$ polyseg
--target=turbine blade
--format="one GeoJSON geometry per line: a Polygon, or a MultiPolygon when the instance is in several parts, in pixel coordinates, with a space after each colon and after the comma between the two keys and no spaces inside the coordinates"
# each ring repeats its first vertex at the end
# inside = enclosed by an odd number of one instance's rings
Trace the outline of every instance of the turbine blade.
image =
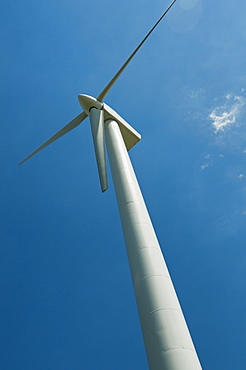
{"type": "Polygon", "coordinates": [[[108,93],[116,81],[130,62],[133,58],[137,52],[141,47],[160,22],[170,9],[176,1],[177,0],[173,0],[171,4],[169,6],[161,16],[148,33],[136,48],[132,53],[130,56],[118,71],[107,85],[101,92],[96,99],[99,100],[101,103],[102,101],[108,93]]]}
{"type": "Polygon", "coordinates": [[[17,165],[19,166],[22,164],[37,153],[46,147],[50,144],[64,135],[79,125],[87,116],[87,115],[84,111],[77,116],[60,130],[49,139],[40,146],[23,160],[17,165]]]}
{"type": "Polygon", "coordinates": [[[93,139],[96,157],[97,164],[102,192],[106,191],[108,187],[107,173],[106,164],[105,143],[104,134],[104,112],[103,110],[99,110],[95,108],[91,108],[90,113],[90,120],[93,139]]]}

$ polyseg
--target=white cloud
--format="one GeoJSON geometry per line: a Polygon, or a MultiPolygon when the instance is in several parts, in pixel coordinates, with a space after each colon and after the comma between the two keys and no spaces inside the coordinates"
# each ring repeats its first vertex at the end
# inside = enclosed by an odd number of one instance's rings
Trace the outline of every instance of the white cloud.
{"type": "Polygon", "coordinates": [[[241,109],[245,104],[245,99],[241,96],[232,96],[231,94],[227,94],[226,97],[227,102],[223,105],[215,108],[209,116],[209,117],[212,121],[212,124],[215,129],[214,133],[218,133],[220,131],[224,131],[224,129],[229,127],[233,125],[236,121],[240,113],[241,109]]]}
{"type": "MultiPolygon", "coordinates": [[[[208,162],[200,166],[200,170],[204,171],[202,170],[204,170],[212,164],[210,162],[212,161],[208,161],[208,162]]],[[[210,154],[208,154],[203,157],[207,160],[210,160],[210,154]]]]}
{"type": "Polygon", "coordinates": [[[203,165],[199,168],[202,170],[203,170],[209,166],[209,163],[207,163],[203,165]]]}

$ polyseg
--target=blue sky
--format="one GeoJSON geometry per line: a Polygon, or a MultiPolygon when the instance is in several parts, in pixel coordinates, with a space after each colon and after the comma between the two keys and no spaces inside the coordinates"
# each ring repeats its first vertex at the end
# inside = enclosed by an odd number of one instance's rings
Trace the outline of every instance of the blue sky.
{"type": "MultiPolygon", "coordinates": [[[[112,182],[108,191],[101,195],[88,120],[19,168],[17,163],[81,111],[76,95],[83,93],[96,96],[107,83],[170,3],[166,1],[128,0],[120,2],[92,0],[88,2],[75,0],[31,1],[11,1],[1,2],[1,70],[1,173],[0,192],[1,202],[0,223],[1,331],[1,369],[57,369],[61,370],[80,369],[147,369],[147,365],[112,182]]],[[[171,11],[154,32],[104,100],[142,135],[142,139],[130,153],[138,178],[203,368],[211,370],[245,370],[246,288],[245,268],[246,264],[246,142],[245,1],[229,2],[221,1],[177,0],[171,11]]]]}

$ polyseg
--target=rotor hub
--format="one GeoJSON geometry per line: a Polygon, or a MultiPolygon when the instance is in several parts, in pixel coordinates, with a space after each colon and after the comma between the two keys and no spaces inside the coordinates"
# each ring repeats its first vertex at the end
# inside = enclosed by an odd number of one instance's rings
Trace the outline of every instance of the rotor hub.
{"type": "Polygon", "coordinates": [[[90,115],[90,110],[91,108],[95,108],[99,110],[102,110],[103,108],[103,103],[102,103],[95,98],[88,95],[83,94],[79,94],[78,97],[79,102],[82,107],[88,116],[90,115]]]}

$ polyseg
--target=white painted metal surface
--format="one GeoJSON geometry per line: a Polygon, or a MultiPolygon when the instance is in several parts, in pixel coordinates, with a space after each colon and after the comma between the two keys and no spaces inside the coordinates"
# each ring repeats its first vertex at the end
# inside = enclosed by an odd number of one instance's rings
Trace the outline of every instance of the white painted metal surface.
{"type": "Polygon", "coordinates": [[[115,189],[128,256],[141,325],[150,370],[199,370],[201,367],[180,306],[170,277],[157,239],[129,157],[117,122],[112,120],[107,120],[105,124],[105,132],[107,147],[115,189]]]}
{"type": "Polygon", "coordinates": [[[91,96],[84,94],[79,94],[78,97],[79,102],[82,107],[87,115],[90,115],[90,110],[93,108],[104,111],[104,120],[110,119],[114,119],[119,125],[127,150],[129,150],[141,139],[141,135],[132,127],[115,111],[105,103],[101,103],[95,98],[91,96]]]}
{"type": "Polygon", "coordinates": [[[108,187],[107,173],[106,164],[105,141],[104,136],[104,112],[103,110],[99,110],[94,107],[90,109],[90,120],[94,146],[95,151],[98,170],[101,187],[102,192],[106,191],[108,187]]]}

